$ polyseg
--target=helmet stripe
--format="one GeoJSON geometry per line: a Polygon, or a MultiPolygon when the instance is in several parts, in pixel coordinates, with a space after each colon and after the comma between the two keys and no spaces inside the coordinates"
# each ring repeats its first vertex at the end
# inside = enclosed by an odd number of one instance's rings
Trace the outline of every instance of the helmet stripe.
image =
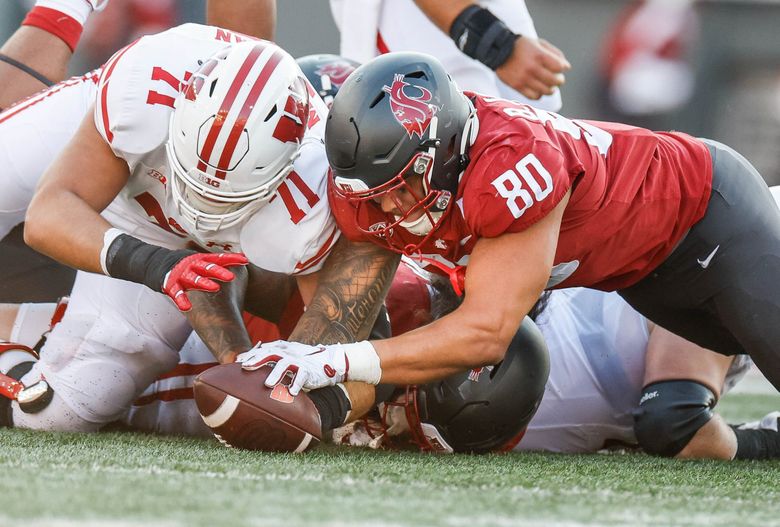
{"type": "Polygon", "coordinates": [[[277,48],[264,66],[249,93],[234,123],[223,149],[217,166],[219,170],[216,172],[215,177],[219,179],[224,179],[226,175],[225,171],[229,168],[229,164],[238,143],[240,137],[246,126],[246,123],[252,111],[264,88],[276,67],[285,55],[277,48]]]}
{"type": "Polygon", "coordinates": [[[221,131],[223,123],[239,92],[243,83],[248,76],[253,66],[262,52],[265,46],[259,45],[253,48],[247,56],[232,83],[211,126],[199,156],[198,169],[205,172],[207,168],[206,162],[210,159],[217,139],[221,131]]]}

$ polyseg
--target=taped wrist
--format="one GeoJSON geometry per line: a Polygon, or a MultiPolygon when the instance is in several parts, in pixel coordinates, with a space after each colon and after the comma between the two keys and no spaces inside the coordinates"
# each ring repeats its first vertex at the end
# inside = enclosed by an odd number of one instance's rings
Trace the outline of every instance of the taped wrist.
{"type": "Polygon", "coordinates": [[[376,385],[380,381],[382,372],[380,360],[372,344],[368,341],[363,341],[359,342],[343,345],[346,359],[347,373],[344,380],[361,381],[376,385]]]}
{"type": "Polygon", "coordinates": [[[309,397],[317,409],[320,416],[322,431],[324,433],[343,425],[347,419],[352,409],[351,401],[342,386],[334,385],[315,390],[308,392],[309,397]]]}
{"type": "Polygon", "coordinates": [[[149,244],[127,234],[121,234],[113,240],[105,251],[105,257],[104,266],[109,276],[142,284],[155,291],[163,292],[163,286],[166,275],[179,261],[196,252],[189,250],[172,250],[149,244]]]}
{"type": "Polygon", "coordinates": [[[479,61],[494,70],[501,66],[512,54],[515,42],[520,36],[509,29],[503,22],[487,9],[477,5],[472,5],[463,10],[454,20],[449,33],[458,48],[466,55],[479,61]]]}

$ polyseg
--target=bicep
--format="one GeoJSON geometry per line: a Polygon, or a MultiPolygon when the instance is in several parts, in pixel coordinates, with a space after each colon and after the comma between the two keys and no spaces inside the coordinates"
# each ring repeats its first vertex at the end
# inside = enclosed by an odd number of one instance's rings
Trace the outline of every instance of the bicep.
{"type": "Polygon", "coordinates": [[[92,111],[89,111],[73,137],[45,172],[38,186],[37,194],[64,192],[73,194],[99,212],[109,205],[125,184],[129,176],[129,169],[125,161],[117,157],[95,127],[92,111]]]}
{"type": "Polygon", "coordinates": [[[466,295],[463,304],[456,312],[463,316],[480,319],[492,325],[498,322],[501,327],[501,333],[513,334],[522,319],[528,312],[546,286],[555,257],[562,215],[568,200],[566,196],[553,210],[538,222],[521,232],[504,234],[494,238],[483,238],[478,241],[470,257],[465,284],[466,295]]]}

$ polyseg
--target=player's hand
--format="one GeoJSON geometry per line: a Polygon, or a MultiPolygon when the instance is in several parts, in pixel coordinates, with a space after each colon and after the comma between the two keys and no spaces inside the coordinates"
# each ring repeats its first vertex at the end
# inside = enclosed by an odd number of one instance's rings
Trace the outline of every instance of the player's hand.
{"type": "Polygon", "coordinates": [[[310,390],[336,384],[345,380],[348,374],[349,364],[344,347],[340,344],[325,346],[321,345],[315,346],[283,341],[261,344],[237,357],[237,362],[243,363],[241,368],[252,371],[273,363],[273,369],[265,381],[266,387],[272,387],[288,378],[292,379],[288,388],[291,395],[295,396],[303,389],[310,390]]]}
{"type": "Polygon", "coordinates": [[[162,287],[162,292],[169,296],[183,313],[193,308],[186,292],[192,290],[211,292],[219,292],[220,286],[215,280],[226,282],[233,280],[236,276],[227,267],[248,264],[248,260],[243,253],[195,253],[182,258],[165,274],[162,287]]]}
{"type": "Polygon", "coordinates": [[[565,80],[564,72],[572,67],[565,57],[562,51],[545,40],[522,36],[515,41],[514,51],[503,65],[496,69],[499,79],[531,100],[536,100],[545,95],[553,94],[555,88],[564,84],[565,80]]]}

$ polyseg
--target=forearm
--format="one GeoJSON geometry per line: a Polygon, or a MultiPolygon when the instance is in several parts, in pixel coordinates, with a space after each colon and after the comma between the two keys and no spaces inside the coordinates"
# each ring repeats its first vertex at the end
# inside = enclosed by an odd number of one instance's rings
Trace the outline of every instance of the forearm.
{"type": "Polygon", "coordinates": [[[309,344],[325,344],[354,342],[368,337],[391,283],[400,258],[399,256],[368,243],[352,243],[342,237],[329,257],[322,271],[314,297],[288,340],[309,344]]]}
{"type": "Polygon", "coordinates": [[[475,3],[473,0],[453,0],[446,2],[439,0],[415,0],[415,2],[420,9],[438,28],[446,34],[449,34],[450,29],[455,18],[467,7],[475,3]]]}
{"type": "MultiPolygon", "coordinates": [[[[72,55],[72,51],[62,40],[50,33],[36,27],[22,26],[12,35],[0,49],[1,53],[27,66],[46,78],[51,82],[58,82],[65,77],[68,63],[72,55]]],[[[0,87],[0,108],[6,108],[22,99],[39,91],[45,87],[43,83],[30,75],[11,65],[0,61],[0,79],[4,79],[0,87]]]]}
{"type": "Polygon", "coordinates": [[[289,302],[296,290],[295,278],[285,274],[265,270],[250,264],[248,268],[249,277],[244,304],[244,310],[252,314],[273,323],[279,322],[289,302]]]}
{"type": "Polygon", "coordinates": [[[477,317],[470,317],[468,312],[460,312],[460,307],[452,313],[423,327],[391,339],[371,341],[379,357],[382,374],[380,382],[391,384],[409,384],[424,383],[443,378],[455,373],[499,362],[503,356],[524,315],[520,313],[506,318],[505,322],[482,321],[477,317]]]}
{"type": "Polygon", "coordinates": [[[34,249],[68,266],[94,273],[102,273],[100,262],[100,253],[103,246],[104,233],[112,227],[103,217],[76,195],[66,191],[53,192],[43,189],[34,196],[26,217],[24,237],[27,244],[34,249]]]}
{"type": "Polygon", "coordinates": [[[189,295],[193,307],[187,314],[188,319],[193,328],[220,363],[229,363],[234,361],[236,355],[251,348],[252,344],[243,321],[241,307],[244,303],[244,299],[247,286],[247,271],[243,268],[235,268],[236,277],[232,282],[223,282],[218,293],[193,292],[189,295]]]}

